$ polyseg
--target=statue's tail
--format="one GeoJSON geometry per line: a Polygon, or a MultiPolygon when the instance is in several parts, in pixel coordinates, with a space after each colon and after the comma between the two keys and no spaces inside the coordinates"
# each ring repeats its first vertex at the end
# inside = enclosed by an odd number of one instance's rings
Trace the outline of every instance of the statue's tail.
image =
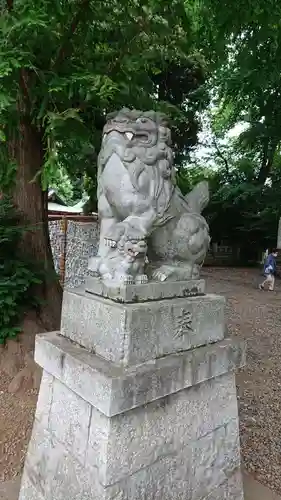
{"type": "Polygon", "coordinates": [[[193,190],[185,196],[185,199],[188,205],[189,209],[192,213],[196,213],[201,214],[201,213],[207,205],[209,202],[209,186],[207,181],[201,181],[201,182],[197,184],[193,190]]]}

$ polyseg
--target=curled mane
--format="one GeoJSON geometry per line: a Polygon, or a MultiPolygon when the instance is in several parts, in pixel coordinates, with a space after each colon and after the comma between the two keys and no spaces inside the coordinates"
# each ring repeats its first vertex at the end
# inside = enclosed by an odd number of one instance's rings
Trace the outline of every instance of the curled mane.
{"type": "MultiPolygon", "coordinates": [[[[141,196],[149,199],[157,214],[157,223],[162,224],[167,220],[166,211],[169,205],[174,189],[174,179],[173,156],[170,146],[171,142],[171,135],[166,115],[152,111],[146,112],[124,109],[117,113],[113,113],[108,116],[108,121],[104,129],[103,140],[98,162],[98,180],[102,176],[102,172],[111,156],[116,153],[129,174],[132,185],[141,196]],[[133,140],[129,140],[126,133],[132,134],[133,140]]],[[[99,182],[98,193],[102,188],[99,182]]]]}

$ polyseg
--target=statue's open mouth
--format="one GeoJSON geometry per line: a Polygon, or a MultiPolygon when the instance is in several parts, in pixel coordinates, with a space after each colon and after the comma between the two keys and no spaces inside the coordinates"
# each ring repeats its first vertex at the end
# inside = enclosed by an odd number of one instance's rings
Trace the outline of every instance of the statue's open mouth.
{"type": "Polygon", "coordinates": [[[130,245],[127,249],[127,253],[135,258],[139,257],[143,257],[146,254],[147,250],[147,244],[144,242],[139,242],[139,244],[134,247],[135,246],[130,247],[130,245]]]}
{"type": "Polygon", "coordinates": [[[130,255],[136,258],[137,256],[141,256],[145,255],[146,251],[142,250],[134,251],[133,249],[129,249],[128,248],[127,253],[130,255]]]}
{"type": "Polygon", "coordinates": [[[145,133],[135,133],[135,134],[131,132],[125,132],[124,134],[130,142],[134,140],[136,140],[139,142],[144,143],[148,143],[149,141],[149,135],[145,133]]]}
{"type": "Polygon", "coordinates": [[[138,256],[140,252],[132,250],[133,249],[128,249],[128,254],[134,257],[137,257],[138,256]]]}
{"type": "Polygon", "coordinates": [[[149,134],[144,131],[141,131],[140,133],[127,130],[128,131],[123,131],[116,129],[112,128],[103,133],[103,138],[105,139],[111,135],[116,134],[123,137],[124,138],[126,138],[129,143],[134,144],[135,142],[148,144],[151,142],[149,136],[149,134]]]}

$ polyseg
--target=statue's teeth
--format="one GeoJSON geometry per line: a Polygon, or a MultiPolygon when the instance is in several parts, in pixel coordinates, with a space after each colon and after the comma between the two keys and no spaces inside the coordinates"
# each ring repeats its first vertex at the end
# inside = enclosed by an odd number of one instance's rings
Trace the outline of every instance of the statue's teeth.
{"type": "Polygon", "coordinates": [[[130,140],[132,139],[133,135],[133,133],[129,132],[125,132],[126,137],[130,140]]]}

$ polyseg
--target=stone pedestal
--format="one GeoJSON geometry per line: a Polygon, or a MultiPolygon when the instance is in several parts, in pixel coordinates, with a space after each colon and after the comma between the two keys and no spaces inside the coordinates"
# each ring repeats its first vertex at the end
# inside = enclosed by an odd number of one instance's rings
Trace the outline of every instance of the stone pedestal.
{"type": "Polygon", "coordinates": [[[193,296],[188,284],[174,285],[173,294],[169,285],[159,298],[159,288],[142,284],[138,290],[114,290],[97,288],[95,283],[88,284],[93,294],[82,291],[65,291],[61,331],[38,336],[36,341],[35,360],[44,369],[37,407],[33,431],[26,459],[20,495],[21,500],[243,500],[240,463],[238,419],[234,370],[244,364],[244,346],[232,340],[224,339],[224,298],[211,295],[193,296]]]}

